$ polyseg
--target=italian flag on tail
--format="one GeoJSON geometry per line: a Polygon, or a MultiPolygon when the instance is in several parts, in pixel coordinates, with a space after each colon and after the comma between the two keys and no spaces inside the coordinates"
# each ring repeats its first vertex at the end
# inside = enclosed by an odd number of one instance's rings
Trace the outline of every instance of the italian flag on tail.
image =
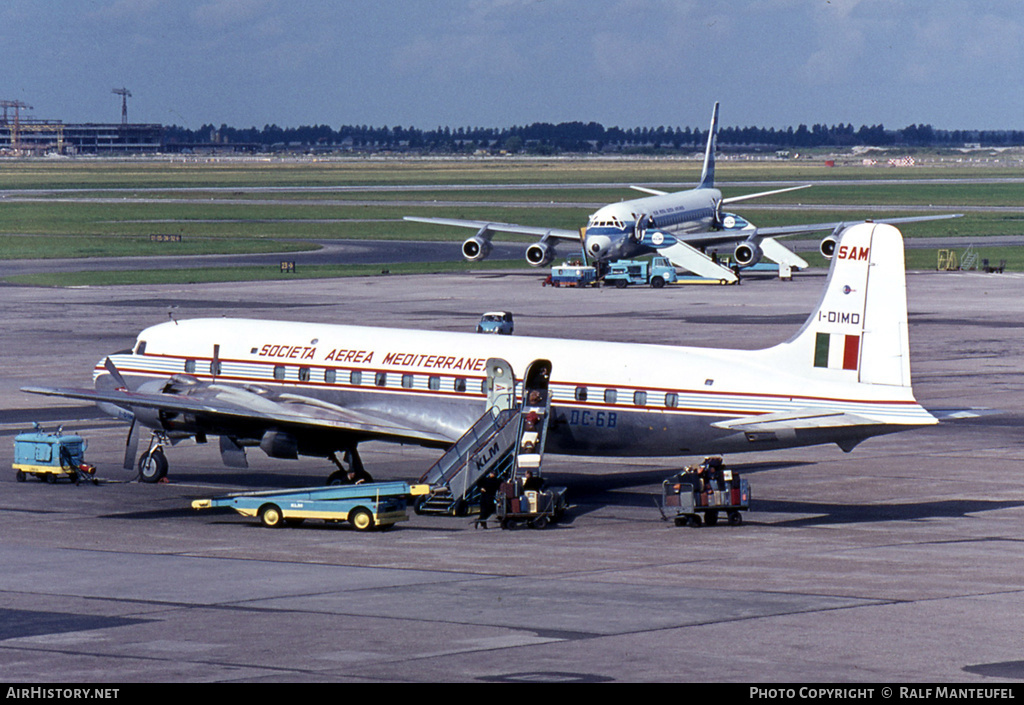
{"type": "Polygon", "coordinates": [[[854,370],[858,369],[860,343],[860,336],[834,333],[820,333],[816,334],[814,358],[814,367],[819,368],[854,370]]]}

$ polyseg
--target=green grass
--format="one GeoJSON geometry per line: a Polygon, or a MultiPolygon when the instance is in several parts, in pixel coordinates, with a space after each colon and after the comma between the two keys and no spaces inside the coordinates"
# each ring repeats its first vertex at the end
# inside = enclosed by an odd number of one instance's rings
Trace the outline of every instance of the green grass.
{"type": "MultiPolygon", "coordinates": [[[[0,195],[0,259],[57,257],[148,256],[256,252],[284,252],[313,247],[305,239],[463,240],[470,231],[402,221],[402,216],[413,215],[501,221],[571,229],[579,229],[597,204],[636,197],[637,192],[601,184],[694,183],[700,171],[699,159],[444,159],[255,160],[193,161],[130,160],[0,161],[0,189],[22,190],[0,195]],[[467,185],[465,190],[336,191],[337,186],[420,186],[467,185]],[[150,234],[181,234],[182,243],[151,243],[150,234]],[[546,189],[536,184],[580,184],[579,189],[546,189]],[[494,190],[471,187],[478,184],[522,187],[494,190]],[[310,191],[250,190],[301,187],[310,191]]],[[[996,165],[982,167],[943,163],[904,169],[847,165],[827,168],[822,161],[752,162],[721,160],[716,173],[727,197],[764,190],[761,185],[733,186],[729,182],[822,181],[812,188],[734,206],[734,210],[760,226],[919,214],[899,206],[938,206],[952,213],[958,207],[1010,206],[1024,209],[1024,189],[1018,184],[971,184],[953,180],[1019,176],[1019,169],[996,165]],[[761,208],[784,204],[825,206],[806,210],[761,208]],[[864,207],[830,210],[829,203],[864,207]],[[827,183],[855,179],[864,183],[827,183]],[[942,178],[945,183],[919,183],[942,178]]],[[[971,237],[980,248],[987,236],[1024,235],[1024,212],[970,212],[962,219],[900,226],[906,237],[971,237]]],[[[234,278],[261,276],[232,268],[202,275],[234,278]]],[[[1007,259],[1011,269],[1024,269],[1013,254],[989,259],[1007,259]]],[[[533,238],[501,236],[503,240],[528,242],[533,238]]],[[[154,272],[140,275],[154,282],[154,272]]],[[[180,282],[180,273],[167,275],[180,282]]]]}
{"type": "MultiPolygon", "coordinates": [[[[89,271],[20,275],[10,276],[3,280],[8,283],[30,286],[67,287],[127,285],[189,284],[242,281],[286,281],[298,279],[314,279],[365,276],[394,276],[448,272],[507,269],[511,266],[508,261],[495,260],[476,263],[460,261],[425,263],[405,263],[386,265],[300,266],[294,272],[286,273],[280,271],[280,267],[237,267],[120,271],[89,271]]],[[[544,275],[538,270],[538,278],[544,275]]]]}

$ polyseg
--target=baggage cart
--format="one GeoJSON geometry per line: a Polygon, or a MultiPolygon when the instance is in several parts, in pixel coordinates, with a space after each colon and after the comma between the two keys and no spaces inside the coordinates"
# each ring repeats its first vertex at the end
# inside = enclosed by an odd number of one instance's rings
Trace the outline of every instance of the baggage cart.
{"type": "Polygon", "coordinates": [[[663,481],[663,517],[672,518],[676,526],[717,525],[720,514],[725,513],[731,526],[740,526],[743,522],[742,512],[750,509],[751,492],[748,481],[729,471],[724,471],[719,478],[700,479],[694,472],[687,470],[674,475],[663,481]]]}
{"type": "Polygon", "coordinates": [[[533,529],[542,529],[562,518],[567,507],[565,487],[552,487],[537,489],[522,489],[520,482],[512,481],[503,483],[495,498],[495,513],[502,529],[513,529],[523,523],[533,529]]]}

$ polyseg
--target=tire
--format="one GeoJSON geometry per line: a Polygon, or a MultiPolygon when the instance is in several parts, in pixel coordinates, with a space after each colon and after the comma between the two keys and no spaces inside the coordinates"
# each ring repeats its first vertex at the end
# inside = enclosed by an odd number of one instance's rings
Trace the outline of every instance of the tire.
{"type": "Polygon", "coordinates": [[[743,519],[742,514],[738,511],[733,511],[728,513],[728,521],[731,526],[739,526],[743,524],[743,519]]]}
{"type": "Polygon", "coordinates": [[[372,513],[367,509],[363,507],[357,507],[348,514],[348,519],[354,528],[360,531],[367,531],[373,529],[375,525],[372,513]]]}
{"type": "Polygon", "coordinates": [[[26,473],[20,470],[19,469],[16,473],[16,478],[17,482],[25,482],[27,478],[27,477],[26,473]]]}
{"type": "Polygon", "coordinates": [[[619,289],[623,289],[627,287],[628,283],[626,280],[620,279],[615,281],[615,287],[619,289]]]}
{"type": "Polygon", "coordinates": [[[261,507],[258,512],[259,519],[263,525],[268,528],[278,528],[282,526],[284,522],[284,518],[283,514],[278,506],[273,504],[268,504],[261,507]]]}
{"type": "Polygon", "coordinates": [[[661,276],[656,276],[651,279],[650,285],[652,288],[659,289],[665,287],[665,281],[661,276]]]}
{"type": "Polygon", "coordinates": [[[708,526],[717,526],[719,518],[719,513],[716,511],[710,511],[705,513],[704,518],[705,524],[708,526]]]}
{"type": "Polygon", "coordinates": [[[140,458],[138,464],[138,470],[141,481],[148,483],[155,483],[166,477],[168,469],[168,462],[165,455],[161,450],[157,449],[151,453],[144,453],[140,458]]]}
{"type": "Polygon", "coordinates": [[[530,523],[530,527],[534,529],[541,530],[547,527],[549,522],[548,516],[542,515],[533,519],[530,523]]]}

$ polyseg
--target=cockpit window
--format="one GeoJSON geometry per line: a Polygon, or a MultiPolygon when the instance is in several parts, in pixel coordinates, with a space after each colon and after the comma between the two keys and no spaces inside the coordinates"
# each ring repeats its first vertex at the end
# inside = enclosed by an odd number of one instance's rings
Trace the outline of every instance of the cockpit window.
{"type": "Polygon", "coordinates": [[[599,220],[592,218],[588,227],[612,227],[622,230],[624,227],[621,221],[617,218],[611,217],[613,218],[606,218],[599,220]]]}
{"type": "Polygon", "coordinates": [[[145,354],[146,346],[146,341],[139,341],[136,348],[135,353],[137,355],[141,355],[145,354]]]}

